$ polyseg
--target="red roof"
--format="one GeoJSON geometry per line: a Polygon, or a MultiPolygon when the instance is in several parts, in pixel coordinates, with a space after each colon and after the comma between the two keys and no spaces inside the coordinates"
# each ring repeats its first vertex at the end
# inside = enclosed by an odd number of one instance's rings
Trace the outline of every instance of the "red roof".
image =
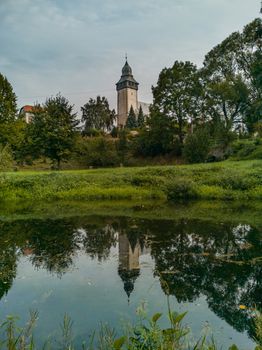
{"type": "Polygon", "coordinates": [[[24,111],[22,112],[32,112],[34,110],[34,106],[28,105],[26,105],[24,106],[20,109],[24,111]]]}

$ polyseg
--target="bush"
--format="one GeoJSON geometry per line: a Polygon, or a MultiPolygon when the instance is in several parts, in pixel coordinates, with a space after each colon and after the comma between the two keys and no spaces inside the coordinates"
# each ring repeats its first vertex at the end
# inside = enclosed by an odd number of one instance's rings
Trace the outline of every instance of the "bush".
{"type": "Polygon", "coordinates": [[[235,141],[232,145],[232,158],[238,160],[258,159],[262,159],[262,146],[261,141],[260,139],[250,140],[252,139],[247,139],[245,140],[241,140],[235,141]]]}
{"type": "Polygon", "coordinates": [[[100,137],[90,137],[92,138],[87,137],[83,138],[82,137],[78,140],[75,152],[75,156],[80,163],[86,166],[103,167],[118,166],[120,162],[117,152],[115,142],[112,138],[100,137]]]}
{"type": "Polygon", "coordinates": [[[169,183],[166,187],[166,191],[167,199],[173,201],[181,200],[194,199],[198,197],[198,195],[196,189],[196,185],[191,181],[182,179],[175,182],[173,182],[169,183]]]}
{"type": "Polygon", "coordinates": [[[4,146],[0,145],[0,171],[7,171],[12,169],[13,163],[13,159],[11,151],[9,147],[10,146],[4,146]]]}
{"type": "Polygon", "coordinates": [[[186,137],[183,151],[183,155],[185,159],[188,163],[198,163],[205,162],[207,159],[210,148],[211,140],[208,131],[205,129],[198,129],[192,134],[190,134],[186,137]]]}

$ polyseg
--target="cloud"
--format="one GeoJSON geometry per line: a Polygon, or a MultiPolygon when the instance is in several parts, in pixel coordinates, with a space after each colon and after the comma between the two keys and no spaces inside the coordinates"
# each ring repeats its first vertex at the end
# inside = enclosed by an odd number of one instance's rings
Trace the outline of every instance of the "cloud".
{"type": "Polygon", "coordinates": [[[0,63],[0,72],[6,75],[13,85],[18,97],[19,104],[33,103],[36,97],[41,102],[45,97],[60,91],[65,94],[78,108],[90,98],[98,94],[107,95],[113,108],[116,101],[115,83],[119,77],[123,63],[125,51],[127,53],[136,78],[140,83],[140,99],[151,101],[151,85],[155,84],[161,68],[171,65],[176,60],[190,60],[200,65],[205,53],[232,31],[240,29],[257,15],[258,7],[257,0],[195,0],[74,0],[0,0],[0,40],[1,44],[0,63]]]}

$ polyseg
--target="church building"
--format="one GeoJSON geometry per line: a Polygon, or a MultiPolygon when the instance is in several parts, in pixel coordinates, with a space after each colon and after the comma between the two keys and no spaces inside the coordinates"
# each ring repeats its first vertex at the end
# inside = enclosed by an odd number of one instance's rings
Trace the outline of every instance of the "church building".
{"type": "Polygon", "coordinates": [[[127,119],[131,106],[132,106],[136,115],[137,115],[141,106],[144,114],[147,115],[149,114],[149,104],[142,102],[138,102],[138,87],[139,83],[134,79],[131,68],[128,63],[126,58],[125,66],[122,69],[122,74],[120,80],[116,83],[117,97],[117,127],[124,127],[126,123],[127,119]]]}

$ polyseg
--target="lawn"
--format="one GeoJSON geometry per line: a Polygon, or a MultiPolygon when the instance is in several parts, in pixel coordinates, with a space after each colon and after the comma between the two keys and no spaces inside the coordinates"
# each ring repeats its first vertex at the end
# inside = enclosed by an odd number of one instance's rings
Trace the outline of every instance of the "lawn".
{"type": "Polygon", "coordinates": [[[211,200],[215,199],[222,200],[242,200],[253,199],[258,200],[262,199],[262,160],[252,160],[248,161],[227,161],[219,163],[213,163],[193,165],[113,168],[84,170],[34,172],[30,171],[16,172],[0,172],[0,201],[37,201],[76,200],[144,200],[157,199],[174,201],[198,199],[211,200]]]}

